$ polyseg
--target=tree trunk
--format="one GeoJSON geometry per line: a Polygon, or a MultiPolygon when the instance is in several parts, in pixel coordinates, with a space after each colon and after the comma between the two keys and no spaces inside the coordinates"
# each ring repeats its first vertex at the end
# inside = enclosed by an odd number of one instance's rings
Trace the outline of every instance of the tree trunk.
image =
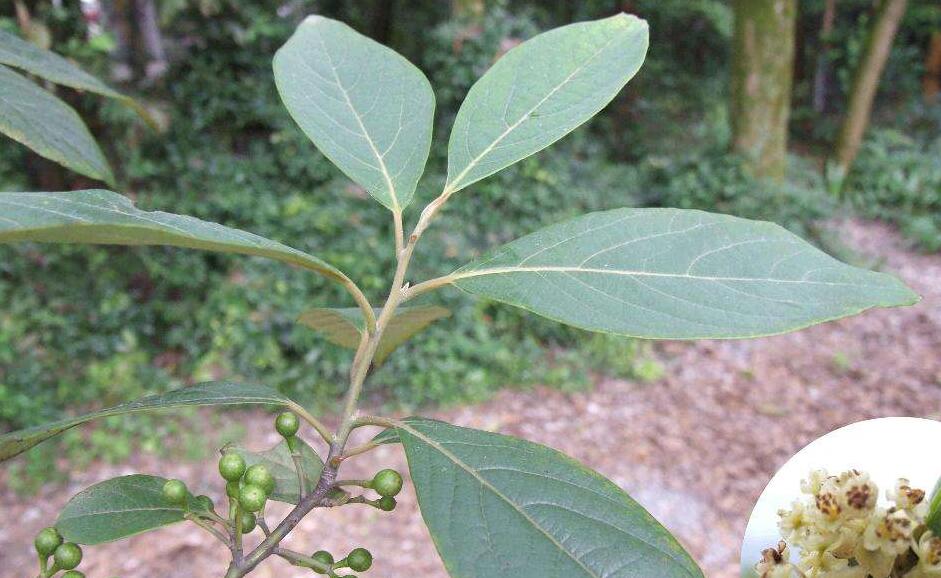
{"type": "Polygon", "coordinates": [[[925,62],[925,74],[923,86],[924,99],[927,104],[933,104],[941,95],[941,31],[935,31],[932,36],[925,62]]]}
{"type": "Polygon", "coordinates": [[[841,128],[835,152],[835,177],[838,184],[842,182],[849,171],[856,157],[870,119],[873,104],[881,76],[890,53],[898,27],[907,7],[907,0],[883,0],[879,10],[863,55],[856,71],[847,112],[841,128]]]}
{"type": "Polygon", "coordinates": [[[796,0],[734,0],[735,24],[733,43],[730,115],[733,135],[732,149],[746,160],[746,168],[757,176],[780,180],[784,178],[786,167],[788,122],[790,113],[794,60],[794,39],[796,24],[796,0]]]}
{"type": "Polygon", "coordinates": [[[829,55],[831,44],[830,38],[832,34],[836,15],[836,0],[826,0],[820,33],[820,48],[816,63],[813,92],[813,110],[819,114],[827,111],[829,102],[828,95],[831,82],[829,55]]]}

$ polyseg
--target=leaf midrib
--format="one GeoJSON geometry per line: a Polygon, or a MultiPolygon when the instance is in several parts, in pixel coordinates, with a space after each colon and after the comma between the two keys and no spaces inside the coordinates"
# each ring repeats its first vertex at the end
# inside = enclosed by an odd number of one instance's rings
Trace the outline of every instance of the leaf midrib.
{"type": "Polygon", "coordinates": [[[588,268],[568,266],[534,266],[530,267],[504,267],[472,270],[452,273],[447,279],[450,284],[463,279],[489,275],[494,275],[531,272],[538,273],[552,272],[563,273],[581,273],[602,274],[633,277],[659,277],[724,282],[756,282],[836,286],[869,287],[870,285],[840,282],[833,282],[793,279],[750,277],[709,276],[623,269],[588,268]]]}

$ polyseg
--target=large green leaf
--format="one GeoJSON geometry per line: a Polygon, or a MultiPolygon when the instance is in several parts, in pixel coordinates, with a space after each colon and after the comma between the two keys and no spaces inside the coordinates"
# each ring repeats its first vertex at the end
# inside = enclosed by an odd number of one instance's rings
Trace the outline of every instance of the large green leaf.
{"type": "MultiPolygon", "coordinates": [[[[185,512],[182,507],[169,504],[163,497],[162,488],[167,480],[161,477],[136,474],[111,479],[98,483],[75,495],[63,508],[56,523],[56,527],[65,540],[82,544],[94,545],[114,541],[183,521],[185,512]]],[[[194,509],[198,506],[190,495],[189,509],[194,509]]]]}
{"type": "Polygon", "coordinates": [[[429,83],[421,71],[397,53],[358,33],[343,23],[317,16],[306,18],[274,58],[275,80],[282,99],[293,118],[324,155],[389,210],[398,211],[409,204],[428,157],[433,123],[434,95],[429,83]]]}
{"type": "Polygon", "coordinates": [[[601,20],[571,24],[543,33],[509,51],[471,88],[457,115],[449,141],[447,190],[454,191],[461,189],[549,146],[588,120],[608,104],[641,67],[648,47],[648,28],[646,22],[635,17],[621,14],[601,20]]]}
{"type": "Polygon", "coordinates": [[[137,111],[145,121],[156,128],[156,122],[148,112],[133,99],[114,90],[98,79],[59,55],[39,47],[32,43],[13,34],[0,29],[0,63],[22,70],[54,83],[80,90],[88,91],[119,100],[137,111]]]}
{"type": "Polygon", "coordinates": [[[515,305],[567,324],[590,330],[648,338],[676,339],[753,337],[776,334],[859,313],[870,307],[909,305],[919,297],[893,276],[852,267],[837,261],[777,225],[698,211],[669,209],[621,209],[589,214],[539,231],[512,242],[451,274],[450,281],[468,292],[515,305]]]}
{"type": "Polygon", "coordinates": [[[106,159],[85,124],[76,112],[63,101],[6,67],[0,64],[0,132],[28,147],[40,155],[88,177],[112,183],[114,178],[106,159]]]}
{"type": "Polygon", "coordinates": [[[423,516],[450,575],[456,578],[489,578],[500,575],[521,578],[661,578],[698,577],[704,576],[678,542],[645,510],[609,480],[555,450],[523,440],[428,420],[413,420],[398,427],[423,516]]]}
{"type": "MultiPolygon", "coordinates": [[[[233,452],[242,456],[247,465],[262,464],[266,467],[275,479],[275,487],[270,497],[273,500],[294,504],[299,502],[299,484],[296,467],[291,452],[286,441],[283,440],[268,450],[260,452],[253,452],[237,446],[231,446],[223,449],[224,452],[233,452]]],[[[305,475],[305,494],[313,491],[320,477],[323,467],[322,458],[305,442],[297,437],[299,460],[305,475]]]]}
{"type": "MultiPolygon", "coordinates": [[[[354,350],[358,347],[365,326],[361,310],[357,308],[318,308],[303,313],[297,321],[323,334],[331,343],[354,350]]],[[[417,306],[398,308],[385,330],[376,351],[375,363],[382,363],[394,350],[435,321],[450,315],[450,310],[436,306],[417,306]]]]}
{"type": "Polygon", "coordinates": [[[71,192],[0,193],[0,243],[27,241],[45,242],[124,245],[165,245],[266,257],[315,271],[333,279],[345,279],[344,275],[332,266],[314,256],[247,232],[200,220],[192,217],[161,212],[147,212],[137,209],[131,200],[116,193],[104,190],[83,190],[71,192]]]}
{"type": "Polygon", "coordinates": [[[164,394],[151,396],[77,417],[69,418],[47,424],[5,434],[0,437],[0,462],[16,456],[45,440],[60,434],[74,427],[99,418],[148,411],[190,406],[257,404],[296,407],[296,403],[276,391],[266,386],[225,382],[211,382],[175,390],[164,394]]]}
{"type": "Polygon", "coordinates": [[[0,64],[18,68],[52,82],[58,84],[81,90],[89,91],[112,98],[125,99],[125,97],[102,82],[61,56],[38,46],[7,31],[0,29],[0,64]]]}

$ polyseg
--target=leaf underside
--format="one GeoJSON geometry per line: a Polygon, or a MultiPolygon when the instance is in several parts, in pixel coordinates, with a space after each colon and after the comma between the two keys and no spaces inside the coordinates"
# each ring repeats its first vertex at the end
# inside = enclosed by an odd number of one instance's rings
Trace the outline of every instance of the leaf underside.
{"type": "Polygon", "coordinates": [[[134,401],[84,415],[9,433],[0,436],[0,463],[24,452],[45,440],[60,434],[72,428],[96,419],[112,416],[164,409],[191,406],[230,405],[255,404],[281,406],[292,406],[294,402],[273,389],[265,386],[224,382],[212,382],[192,386],[172,391],[165,394],[150,396],[134,401]]]}
{"type": "MultiPolygon", "coordinates": [[[[292,455],[286,441],[283,440],[270,449],[260,452],[254,452],[235,446],[224,448],[222,452],[233,452],[242,456],[248,466],[263,464],[269,471],[275,480],[275,487],[269,498],[273,500],[296,505],[299,501],[299,483],[296,469],[292,455]]],[[[313,491],[320,477],[323,467],[323,463],[319,455],[303,440],[297,438],[301,467],[305,474],[305,494],[313,491]]]]}
{"type": "Polygon", "coordinates": [[[290,39],[277,53],[274,59],[274,75],[281,98],[293,118],[323,154],[378,201],[391,210],[399,211],[409,204],[426,163],[431,143],[434,107],[434,94],[428,81],[420,70],[394,51],[358,33],[343,23],[318,16],[311,16],[304,20],[290,39]]]}
{"type": "MultiPolygon", "coordinates": [[[[302,324],[323,334],[329,342],[342,347],[355,350],[358,346],[365,326],[361,310],[357,308],[318,308],[303,313],[297,321],[302,324]]],[[[446,308],[435,306],[398,307],[386,328],[378,345],[374,358],[376,364],[381,364],[394,350],[435,321],[450,315],[450,311],[446,308]]]]}
{"type": "Polygon", "coordinates": [[[110,183],[114,181],[112,172],[102,152],[82,119],[69,105],[24,77],[0,64],[0,132],[42,156],[85,176],[110,183]]]}
{"type": "MultiPolygon", "coordinates": [[[[168,504],[161,492],[167,478],[138,474],[109,479],[98,483],[75,495],[63,508],[55,525],[66,541],[89,545],[110,542],[183,521],[185,512],[181,507],[168,504]]],[[[190,495],[188,508],[194,511],[198,506],[190,495]]]]}
{"type": "Polygon", "coordinates": [[[164,245],[265,257],[315,271],[333,279],[346,278],[338,270],[320,259],[277,242],[240,230],[186,216],[160,212],[147,212],[136,208],[130,199],[108,190],[82,190],[71,192],[28,192],[0,193],[0,243],[28,241],[58,243],[72,243],[140,246],[164,245]]]}
{"type": "Polygon", "coordinates": [[[429,420],[412,420],[398,428],[423,516],[450,575],[463,578],[490,578],[494,576],[514,576],[520,578],[700,578],[704,575],[676,540],[648,513],[612,482],[555,450],[523,440],[429,420]]]}
{"type": "Polygon", "coordinates": [[[543,33],[512,49],[498,60],[483,77],[474,84],[458,112],[449,141],[447,190],[459,190],[549,146],[591,118],[609,103],[640,68],[645,58],[649,42],[648,23],[633,16],[620,14],[602,20],[575,23],[543,33]]]}
{"type": "Polygon", "coordinates": [[[588,214],[534,233],[507,244],[452,274],[453,283],[467,292],[520,307],[567,324],[589,330],[656,339],[741,338],[776,334],[851,315],[869,308],[906,305],[916,302],[919,297],[894,276],[853,267],[839,262],[775,224],[698,211],[673,209],[619,209],[588,214]]]}

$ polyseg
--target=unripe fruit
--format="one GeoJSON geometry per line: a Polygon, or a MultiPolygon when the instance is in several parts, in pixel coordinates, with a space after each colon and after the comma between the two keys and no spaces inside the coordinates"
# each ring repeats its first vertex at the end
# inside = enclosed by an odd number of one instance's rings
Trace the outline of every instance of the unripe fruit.
{"type": "Polygon", "coordinates": [[[252,484],[246,484],[239,490],[239,503],[243,510],[254,513],[263,510],[267,496],[263,489],[256,485],[252,484]]]}
{"type": "Polygon", "coordinates": [[[231,481],[226,483],[226,490],[227,496],[231,498],[236,500],[239,498],[240,486],[239,481],[231,481]]]}
{"type": "Polygon", "coordinates": [[[246,465],[244,460],[241,455],[233,452],[228,452],[223,455],[219,461],[218,467],[220,475],[227,481],[232,482],[240,480],[246,470],[246,465]]]}
{"type": "Polygon", "coordinates": [[[333,565],[335,561],[333,556],[329,552],[321,550],[314,553],[311,557],[315,560],[328,567],[333,565]]]}
{"type": "Polygon", "coordinates": [[[196,505],[199,510],[212,512],[214,509],[214,504],[212,500],[209,496],[204,495],[200,495],[195,498],[196,505]]]}
{"type": "Polygon", "coordinates": [[[70,570],[62,574],[61,578],[85,578],[85,574],[79,571],[75,570],[70,570]]]}
{"type": "Polygon", "coordinates": [[[298,416],[291,412],[283,412],[277,416],[275,426],[278,433],[285,438],[290,438],[296,435],[300,426],[298,416]]]}
{"type": "Polygon", "coordinates": [[[397,507],[397,503],[396,499],[390,496],[384,496],[379,499],[377,504],[380,510],[387,512],[391,512],[397,507]]]}
{"type": "Polygon", "coordinates": [[[163,487],[163,495],[165,500],[171,504],[176,505],[183,505],[187,503],[188,492],[184,483],[179,480],[168,480],[163,487]]]}
{"type": "Polygon", "coordinates": [[[34,542],[35,548],[38,554],[44,558],[50,556],[63,541],[62,537],[54,527],[49,527],[40,531],[36,536],[34,542]]]}
{"type": "Polygon", "coordinates": [[[364,548],[356,548],[349,553],[346,559],[348,567],[354,571],[363,572],[367,570],[371,567],[373,559],[371,553],[364,548]]]}
{"type": "Polygon", "coordinates": [[[245,483],[257,486],[263,490],[267,498],[275,488],[275,480],[267,468],[261,464],[254,464],[245,471],[244,479],[245,483]]]}
{"type": "Polygon", "coordinates": [[[251,533],[255,529],[257,522],[256,516],[252,513],[242,511],[239,519],[240,531],[244,534],[251,533]]]}
{"type": "Polygon", "coordinates": [[[77,544],[71,543],[63,543],[56,548],[53,555],[55,563],[59,569],[66,570],[71,570],[78,566],[82,560],[83,554],[81,549],[77,544]]]}
{"type": "Polygon", "coordinates": [[[370,487],[376,491],[380,496],[389,497],[394,497],[401,491],[403,484],[403,480],[401,476],[397,471],[390,469],[384,469],[377,473],[370,484],[370,487]]]}

